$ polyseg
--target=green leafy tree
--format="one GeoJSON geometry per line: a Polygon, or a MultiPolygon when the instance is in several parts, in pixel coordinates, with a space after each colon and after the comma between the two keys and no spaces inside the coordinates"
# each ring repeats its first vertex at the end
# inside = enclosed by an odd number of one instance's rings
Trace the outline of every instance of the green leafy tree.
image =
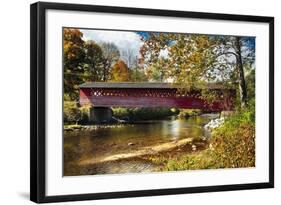
{"type": "Polygon", "coordinates": [[[153,81],[164,82],[169,77],[168,70],[168,60],[162,57],[160,57],[157,62],[156,62],[152,64],[148,68],[146,72],[147,72],[147,77],[148,75],[149,80],[153,81]]]}
{"type": "Polygon", "coordinates": [[[103,52],[100,46],[93,41],[87,41],[85,44],[84,48],[85,50],[85,73],[87,81],[101,81],[103,78],[103,52]]]}
{"type": "Polygon", "coordinates": [[[145,64],[147,65],[148,73],[150,68],[159,70],[161,78],[161,80],[166,79],[172,76],[174,82],[189,87],[193,85],[196,82],[204,80],[204,74],[207,68],[209,67],[212,60],[212,50],[206,48],[211,47],[212,40],[211,42],[208,36],[202,35],[190,35],[162,33],[152,33],[150,38],[145,42],[143,48],[142,46],[141,53],[145,64]],[[168,57],[161,57],[161,53],[164,49],[168,51],[168,57]]]}
{"type": "Polygon", "coordinates": [[[140,68],[136,66],[135,68],[131,69],[129,69],[129,76],[130,74],[129,80],[132,82],[144,82],[148,81],[148,78],[146,74],[143,69],[140,68]]]}

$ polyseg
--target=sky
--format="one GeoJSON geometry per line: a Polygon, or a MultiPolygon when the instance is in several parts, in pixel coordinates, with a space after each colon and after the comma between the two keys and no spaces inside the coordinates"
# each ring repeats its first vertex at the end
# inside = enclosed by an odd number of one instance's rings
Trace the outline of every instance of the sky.
{"type": "MultiPolygon", "coordinates": [[[[147,32],[140,32],[122,31],[102,30],[84,29],[80,29],[80,30],[83,34],[83,39],[86,40],[93,40],[98,43],[105,42],[109,42],[113,43],[118,47],[121,52],[121,58],[122,56],[122,51],[127,51],[125,50],[129,49],[133,50],[134,54],[134,56],[139,56],[139,50],[143,43],[141,40],[141,38],[147,39],[149,37],[149,33],[147,32]]],[[[255,48],[255,38],[253,37],[247,37],[246,40],[246,46],[249,48],[255,48]]],[[[163,55],[166,55],[165,51],[163,51],[163,55]]]]}
{"type": "Polygon", "coordinates": [[[80,29],[80,30],[83,34],[83,39],[86,40],[93,40],[99,44],[99,43],[104,42],[110,42],[115,44],[121,52],[121,59],[122,57],[122,51],[126,52],[127,48],[133,51],[134,56],[139,56],[139,50],[143,43],[140,38],[144,35],[145,32],[141,33],[124,31],[116,31],[100,30],[80,29]]]}
{"type": "MultiPolygon", "coordinates": [[[[105,42],[110,43],[114,43],[118,48],[120,52],[121,58],[122,59],[129,65],[126,61],[126,56],[125,55],[129,49],[131,53],[132,51],[132,56],[140,57],[139,51],[143,43],[141,39],[142,38],[146,39],[150,37],[148,32],[141,32],[125,31],[103,30],[84,29],[80,29],[80,30],[83,34],[83,39],[86,40],[93,40],[99,44],[100,43],[105,42]]],[[[255,49],[255,37],[245,37],[246,46],[246,50],[241,52],[245,54],[246,54],[247,49],[255,49]]],[[[168,58],[168,49],[164,49],[160,51],[160,56],[166,58],[168,58]]],[[[235,61],[235,60],[234,56],[228,56],[227,59],[231,62],[235,61]]]]}

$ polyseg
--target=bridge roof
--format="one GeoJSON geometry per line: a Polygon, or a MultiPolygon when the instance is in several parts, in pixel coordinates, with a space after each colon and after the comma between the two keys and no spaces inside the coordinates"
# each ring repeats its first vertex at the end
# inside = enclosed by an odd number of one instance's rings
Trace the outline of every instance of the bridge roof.
{"type": "MultiPolygon", "coordinates": [[[[180,88],[182,86],[177,86],[173,84],[169,83],[148,82],[102,82],[87,82],[80,85],[79,88],[140,88],[138,89],[145,88],[164,89],[180,88]]],[[[232,89],[233,87],[234,86],[228,87],[225,86],[225,85],[214,83],[209,83],[205,85],[195,86],[198,89],[232,89]]]]}

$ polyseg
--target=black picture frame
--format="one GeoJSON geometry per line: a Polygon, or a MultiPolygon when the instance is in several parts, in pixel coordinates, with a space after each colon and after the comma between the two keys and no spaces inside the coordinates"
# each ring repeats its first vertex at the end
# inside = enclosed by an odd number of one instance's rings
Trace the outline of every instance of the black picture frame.
{"type": "Polygon", "coordinates": [[[164,10],[137,8],[115,7],[91,5],[56,3],[39,2],[31,5],[30,10],[30,62],[31,66],[30,75],[30,199],[35,202],[39,203],[84,200],[91,200],[115,198],[148,196],[192,193],[251,189],[270,188],[274,188],[274,18],[261,16],[237,15],[210,13],[164,10]],[[269,181],[261,183],[237,184],[231,184],[227,185],[179,188],[175,188],[152,190],[146,190],[99,193],[78,194],[70,195],[46,196],[46,167],[45,163],[46,153],[46,135],[45,119],[46,113],[46,99],[45,95],[46,85],[45,73],[46,73],[45,63],[46,35],[45,31],[46,21],[46,11],[49,9],[56,10],[79,11],[109,13],[114,13],[173,17],[201,19],[228,20],[252,22],[261,22],[269,24],[269,108],[269,181]]]}

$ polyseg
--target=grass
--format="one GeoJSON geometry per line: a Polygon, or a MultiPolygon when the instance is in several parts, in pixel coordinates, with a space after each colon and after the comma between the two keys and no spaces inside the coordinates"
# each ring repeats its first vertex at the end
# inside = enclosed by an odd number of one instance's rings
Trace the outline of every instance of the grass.
{"type": "Polygon", "coordinates": [[[161,171],[170,171],[185,170],[204,169],[227,168],[254,167],[255,165],[255,109],[254,102],[250,102],[247,108],[237,111],[234,115],[227,119],[223,125],[212,132],[212,136],[209,142],[209,147],[202,151],[194,152],[185,154],[185,155],[167,158],[160,155],[150,157],[147,159],[156,164],[161,165],[161,171]]]}

